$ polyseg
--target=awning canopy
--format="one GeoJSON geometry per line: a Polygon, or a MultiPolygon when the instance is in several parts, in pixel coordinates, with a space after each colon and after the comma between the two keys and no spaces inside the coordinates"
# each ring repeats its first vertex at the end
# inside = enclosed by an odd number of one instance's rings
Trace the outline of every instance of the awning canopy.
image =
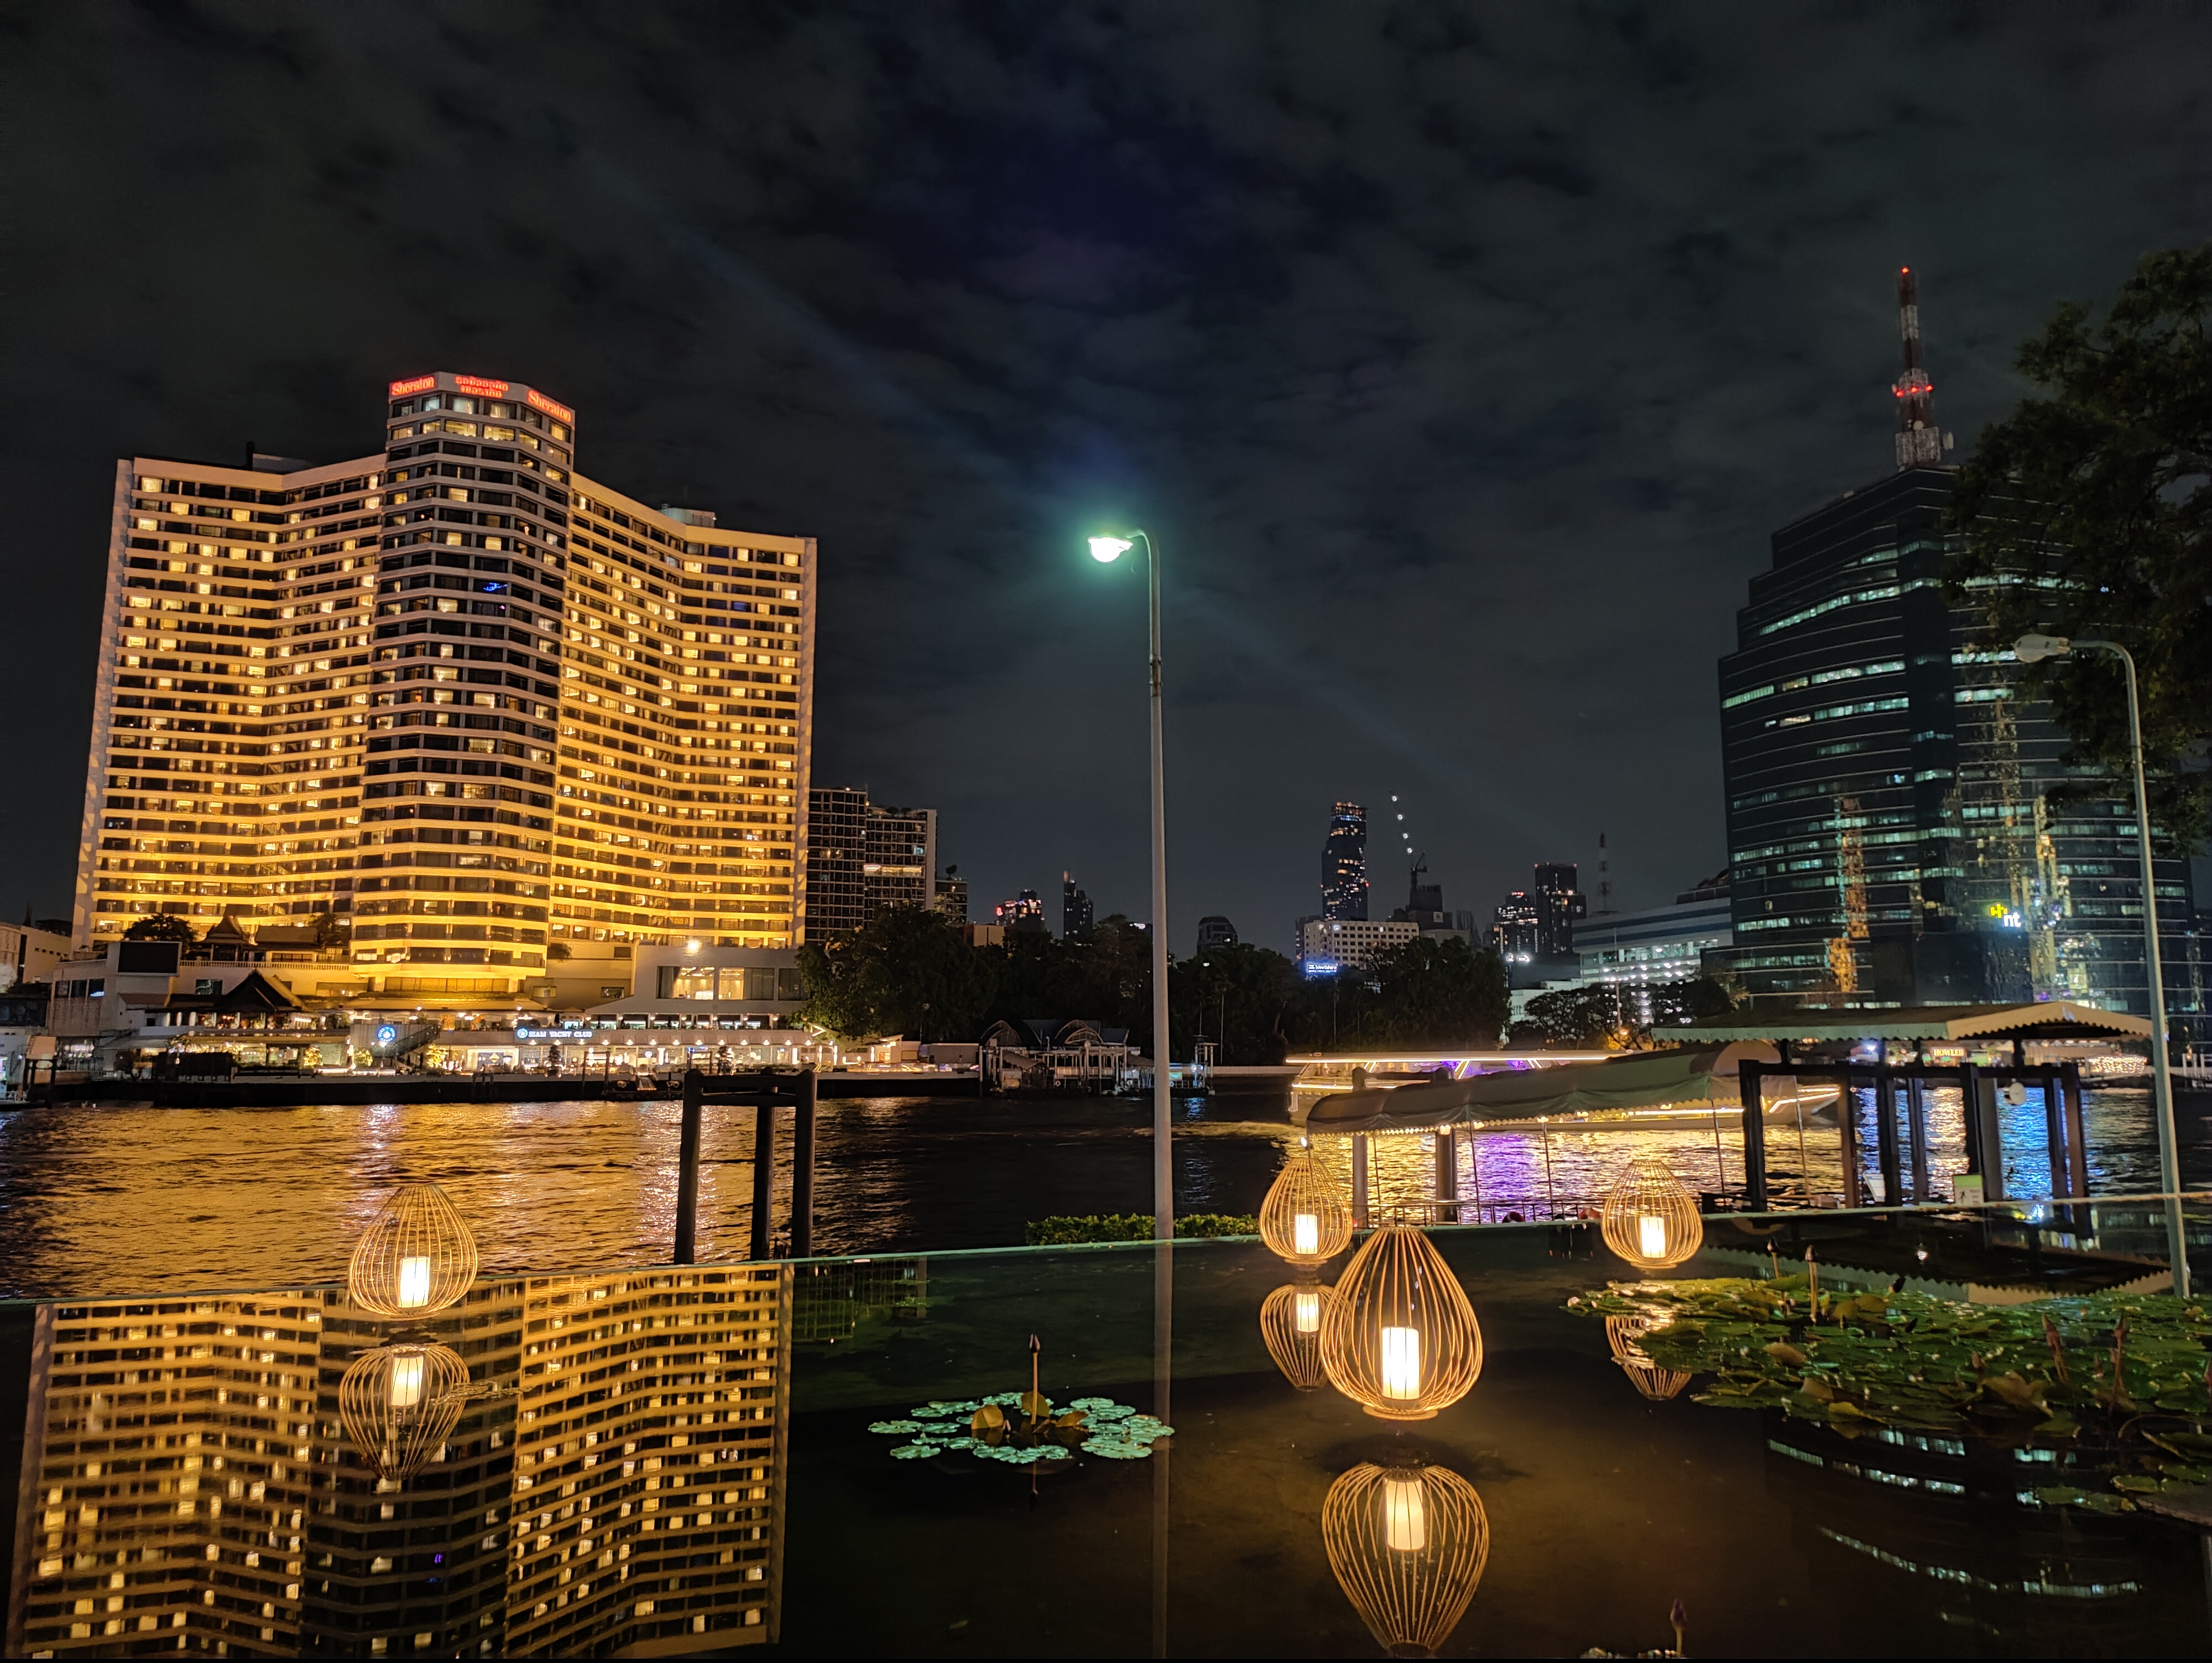
{"type": "Polygon", "coordinates": [[[2148,1039],[2152,1030],[2148,1019],[2069,1000],[2054,1000],[2015,1005],[1977,1004],[1862,1009],[1810,1009],[1759,1014],[1705,1023],[1668,1030],[1668,1037],[1692,1045],[1753,1041],[1792,1041],[2041,1040],[2148,1039]]]}
{"type": "Polygon", "coordinates": [[[1745,1059],[1773,1064],[1778,1054],[1771,1045],[1753,1042],[1697,1046],[1630,1053],[1600,1061],[1479,1075],[1462,1079],[1340,1093],[1318,1099],[1304,1116],[1304,1126],[1310,1134],[1427,1131],[1444,1126],[1615,1110],[1740,1106],[1739,1065],[1745,1059]]]}

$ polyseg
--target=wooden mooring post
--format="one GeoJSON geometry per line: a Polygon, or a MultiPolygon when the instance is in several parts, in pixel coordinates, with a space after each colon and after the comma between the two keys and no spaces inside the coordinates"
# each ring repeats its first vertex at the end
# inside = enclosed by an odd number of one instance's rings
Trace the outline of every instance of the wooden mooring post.
{"type": "Polygon", "coordinates": [[[787,1105],[793,1110],[794,1170],[790,1223],[790,1257],[811,1257],[815,1117],[817,1098],[816,1074],[809,1069],[711,1076],[692,1069],[684,1077],[673,1264],[696,1263],[697,1195],[704,1110],[708,1107],[755,1107],[754,1172],[749,1259],[760,1261],[771,1256],[775,1109],[787,1105]]]}

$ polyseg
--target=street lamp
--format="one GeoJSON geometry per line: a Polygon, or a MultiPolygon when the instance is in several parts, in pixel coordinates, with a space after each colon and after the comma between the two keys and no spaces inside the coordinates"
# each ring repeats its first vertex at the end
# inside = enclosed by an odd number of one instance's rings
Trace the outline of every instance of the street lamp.
{"type": "Polygon", "coordinates": [[[2014,649],[2015,659],[2025,665],[2069,656],[2079,648],[2106,651],[2118,657],[2125,669],[2148,983],[2154,1087],[2154,1115],[2158,1138],[2174,1293],[2186,1298],[2191,1290],[2179,1195],[2180,1187],[2169,1066],[2167,1034],[2140,719],[2136,670],[2131,653],[2115,641],[2028,634],[2020,638],[2014,649]]]}
{"type": "Polygon", "coordinates": [[[1152,891],[1151,926],[1154,1070],[1153,1161],[1156,1241],[1173,1241],[1174,1208],[1170,1147],[1170,1132],[1166,859],[1162,690],[1161,621],[1159,558],[1155,538],[1139,527],[1125,536],[1098,536],[1088,539],[1091,556],[1103,564],[1112,563],[1142,539],[1147,553],[1150,610],[1150,663],[1149,677],[1152,891]]]}

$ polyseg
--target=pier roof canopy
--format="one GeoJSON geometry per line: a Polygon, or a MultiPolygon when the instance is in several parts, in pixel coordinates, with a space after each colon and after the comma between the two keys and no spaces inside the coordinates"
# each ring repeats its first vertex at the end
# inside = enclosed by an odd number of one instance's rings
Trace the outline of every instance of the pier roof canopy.
{"type": "Polygon", "coordinates": [[[1784,1041],[2068,1040],[2149,1039],[2149,1020],[2066,999],[2027,1004],[1820,1009],[1755,1013],[1668,1030],[1668,1037],[1690,1045],[1755,1041],[1784,1041]]]}
{"type": "Polygon", "coordinates": [[[1600,1061],[1504,1071],[1389,1088],[1370,1087],[1320,1097],[1307,1112],[1303,1125],[1313,1134],[1427,1131],[1450,1126],[1638,1109],[1736,1105],[1740,1100],[1739,1067],[1744,1060],[1774,1063],[1778,1053],[1768,1043],[1742,1042],[1692,1046],[1627,1053],[1600,1061]]]}

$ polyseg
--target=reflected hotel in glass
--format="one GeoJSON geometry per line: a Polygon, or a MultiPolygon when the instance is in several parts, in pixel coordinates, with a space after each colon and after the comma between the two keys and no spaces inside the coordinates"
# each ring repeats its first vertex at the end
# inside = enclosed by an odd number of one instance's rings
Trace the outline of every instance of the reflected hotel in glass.
{"type": "Polygon", "coordinates": [[[300,995],[512,994],[556,960],[612,960],[679,933],[733,947],[789,948],[804,926],[795,858],[805,835],[816,586],[812,539],[723,531],[707,511],[647,505],[574,472],[575,413],[523,385],[439,372],[389,385],[382,452],[320,466],[264,455],[239,468],[142,457],[118,463],[75,920],[79,943],[106,943],[144,913],[295,932],[331,954],[293,982],[300,995]]]}
{"type": "Polygon", "coordinates": [[[769,1265],[481,1281],[452,1309],[409,1326],[411,1338],[459,1352],[471,1381],[456,1420],[422,1467],[392,1471],[348,1429],[338,1383],[349,1359],[394,1327],[335,1290],[37,1306],[28,1385],[31,1409],[6,1642],[9,1655],[222,1654],[374,1657],[673,1653],[775,1638],[781,1588],[793,1270],[769,1265]]]}

